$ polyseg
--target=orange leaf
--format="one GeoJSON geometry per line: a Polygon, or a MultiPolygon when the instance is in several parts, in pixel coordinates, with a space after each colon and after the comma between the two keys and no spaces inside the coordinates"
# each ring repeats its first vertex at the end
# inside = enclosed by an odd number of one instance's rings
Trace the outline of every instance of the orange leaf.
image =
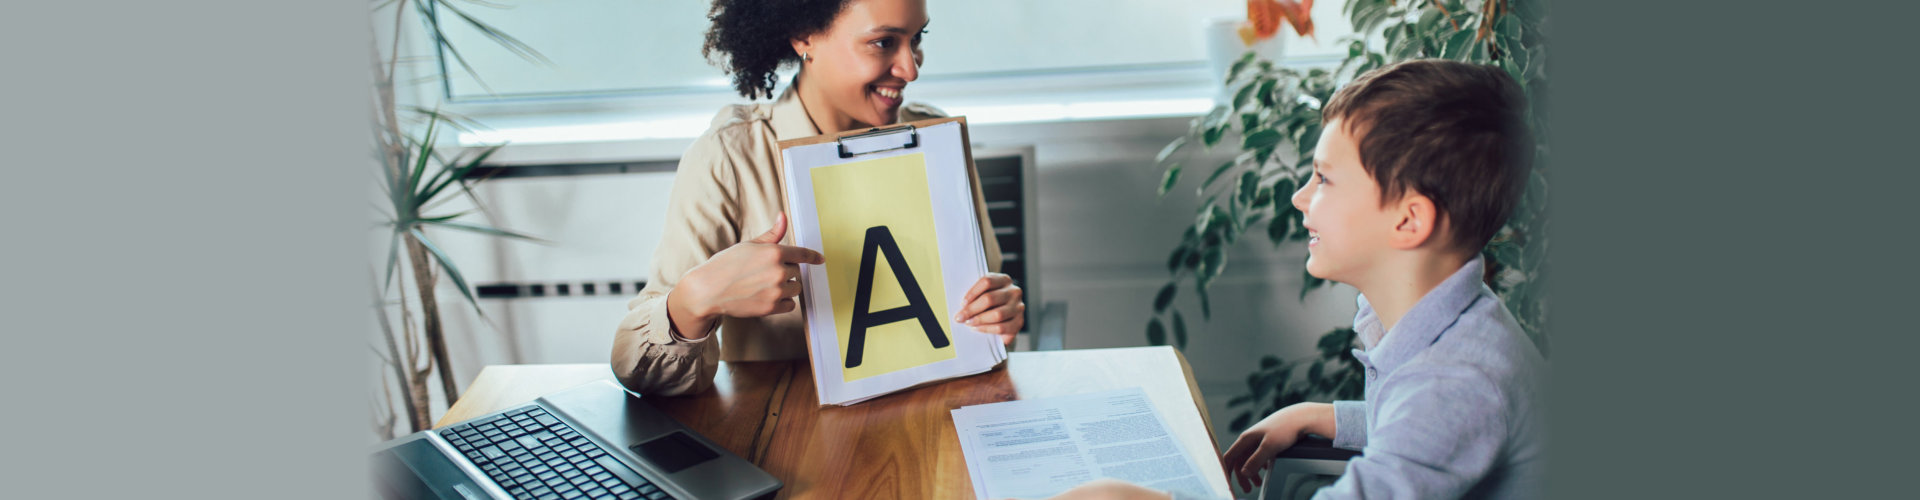
{"type": "Polygon", "coordinates": [[[1276,34],[1283,19],[1290,25],[1299,36],[1314,37],[1314,28],[1311,17],[1312,0],[1248,0],[1248,19],[1252,25],[1253,34],[1259,39],[1268,39],[1276,34]]]}

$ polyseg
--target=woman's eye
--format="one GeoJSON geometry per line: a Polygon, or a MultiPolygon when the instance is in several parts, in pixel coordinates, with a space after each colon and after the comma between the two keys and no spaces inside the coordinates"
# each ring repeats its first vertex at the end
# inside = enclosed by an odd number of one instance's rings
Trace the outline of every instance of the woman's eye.
{"type": "Polygon", "coordinates": [[[890,39],[879,39],[872,42],[871,41],[871,45],[875,46],[876,48],[885,49],[890,47],[892,40],[890,39]]]}

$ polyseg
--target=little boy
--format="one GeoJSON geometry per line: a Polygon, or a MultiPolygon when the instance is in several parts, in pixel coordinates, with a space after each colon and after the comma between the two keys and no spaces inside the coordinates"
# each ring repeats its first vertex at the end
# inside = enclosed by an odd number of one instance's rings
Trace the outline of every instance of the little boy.
{"type": "MultiPolygon", "coordinates": [[[[1308,273],[1353,286],[1361,292],[1354,326],[1365,348],[1353,351],[1365,369],[1364,401],[1298,404],[1284,408],[1247,429],[1221,459],[1243,490],[1260,484],[1260,470],[1305,433],[1332,437],[1336,447],[1362,450],[1336,482],[1316,493],[1315,498],[1535,498],[1543,495],[1543,435],[1538,407],[1546,362],[1498,298],[1482,281],[1486,266],[1478,254],[1508,218],[1529,174],[1533,145],[1525,124],[1525,98],[1515,82],[1499,68],[1440,60],[1414,60],[1367,72],[1340,90],[1323,109],[1323,131],[1317,145],[1312,179],[1291,197],[1310,235],[1308,273]]],[[[1165,494],[1114,481],[1098,481],[1070,491],[1058,498],[1165,498],[1165,494]]]]}
{"type": "Polygon", "coordinates": [[[1354,326],[1365,348],[1353,352],[1365,369],[1364,401],[1294,404],[1248,428],[1222,457],[1244,488],[1259,484],[1258,472],[1305,432],[1332,437],[1336,447],[1362,450],[1339,480],[1314,498],[1533,498],[1543,495],[1544,452],[1539,403],[1546,362],[1496,295],[1482,283],[1486,265],[1478,254],[1507,219],[1529,176],[1533,147],[1525,122],[1525,97],[1514,81],[1499,68],[1440,60],[1415,60],[1368,72],[1340,90],[1323,109],[1324,129],[1316,150],[1313,178],[1291,198],[1310,234],[1307,270],[1314,276],[1351,285],[1361,291],[1354,326]]]}

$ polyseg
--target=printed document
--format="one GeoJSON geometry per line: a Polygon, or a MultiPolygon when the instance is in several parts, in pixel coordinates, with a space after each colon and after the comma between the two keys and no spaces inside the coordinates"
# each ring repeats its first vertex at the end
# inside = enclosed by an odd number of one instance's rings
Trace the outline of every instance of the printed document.
{"type": "Polygon", "coordinates": [[[951,411],[977,498],[1046,498],[1097,478],[1115,478],[1162,491],[1178,491],[1184,497],[1206,498],[1217,496],[1200,476],[1200,470],[1141,388],[1136,387],[1077,395],[969,406],[951,411]]]}

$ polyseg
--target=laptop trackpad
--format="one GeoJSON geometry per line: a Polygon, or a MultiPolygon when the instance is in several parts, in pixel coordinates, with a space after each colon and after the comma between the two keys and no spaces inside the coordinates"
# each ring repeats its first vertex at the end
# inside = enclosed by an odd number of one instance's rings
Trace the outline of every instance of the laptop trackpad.
{"type": "Polygon", "coordinates": [[[667,473],[676,473],[689,467],[717,458],[719,455],[705,445],[687,435],[684,431],[675,431],[666,435],[631,447],[632,450],[667,473]]]}

